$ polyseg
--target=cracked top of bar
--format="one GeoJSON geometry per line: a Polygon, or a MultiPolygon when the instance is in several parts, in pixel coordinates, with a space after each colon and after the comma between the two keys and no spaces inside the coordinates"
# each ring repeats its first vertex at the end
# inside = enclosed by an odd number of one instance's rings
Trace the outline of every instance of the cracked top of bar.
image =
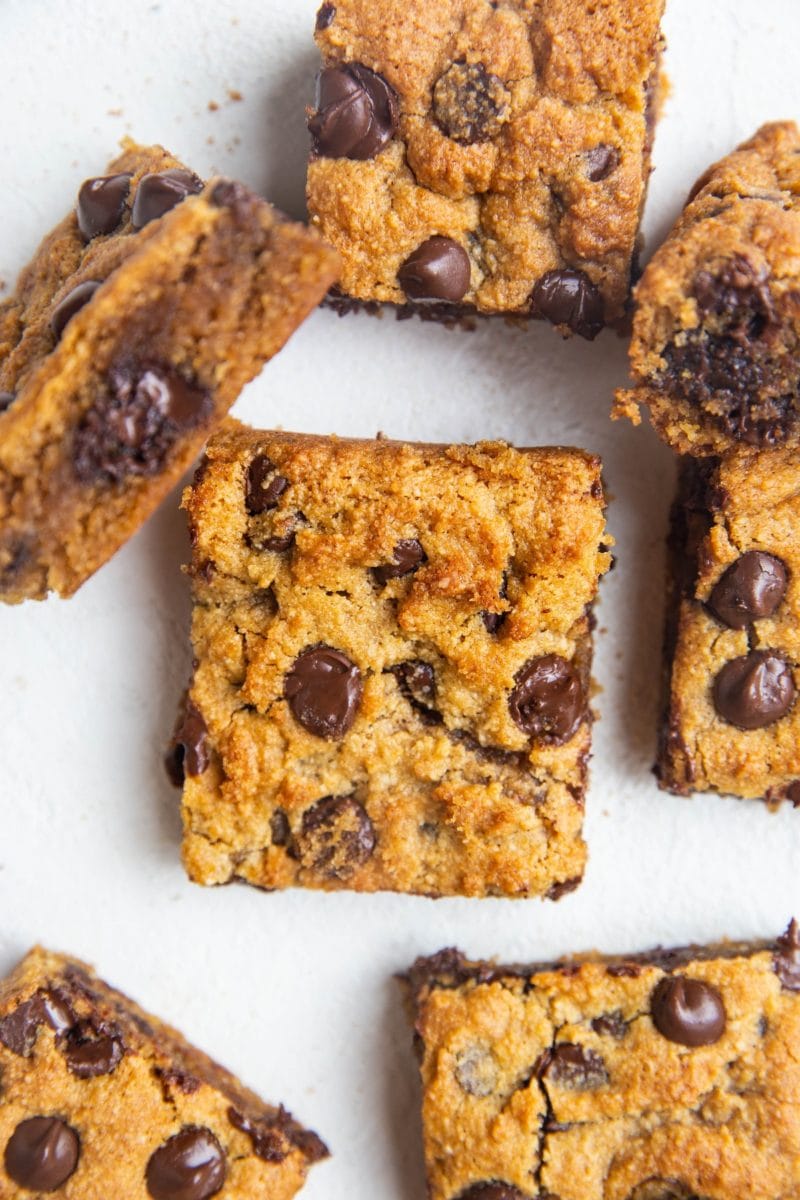
{"type": "Polygon", "coordinates": [[[301,886],[469,895],[559,895],[579,883],[586,857],[581,832],[589,736],[590,608],[608,559],[599,459],[571,449],[516,450],[501,442],[449,447],[260,432],[229,423],[212,441],[194,484],[185,497],[193,536],[194,652],[197,663],[186,712],[176,735],[173,768],[184,777],[184,860],[192,878],[207,884],[241,878],[263,887],[301,886]]]}
{"type": "Polygon", "coordinates": [[[581,959],[529,967],[470,962],[453,949],[417,962],[406,977],[421,1063],[425,1154],[430,1200],[731,1200],[745,1196],[766,1200],[796,1195],[800,1184],[800,1071],[795,1050],[800,1027],[800,938],[795,922],[775,943],[727,944],[604,959],[581,959]]]}
{"type": "Polygon", "coordinates": [[[615,413],[639,421],[639,405],[646,406],[657,431],[677,452],[701,456],[722,454],[738,447],[767,448],[800,444],[800,131],[793,121],[765,125],[749,140],[707,170],[694,186],[684,210],[666,241],[655,253],[638,284],[630,358],[634,388],[618,392],[615,413]]]}
{"type": "Polygon", "coordinates": [[[340,0],[321,6],[315,36],[324,61],[309,125],[313,140],[307,191],[311,219],[343,256],[341,292],[359,302],[388,302],[435,316],[463,312],[543,316],[566,332],[594,337],[604,323],[617,325],[623,317],[635,264],[638,228],[650,170],[650,153],[658,103],[661,0],[602,0],[589,6],[572,0],[438,0],[340,0]]]}

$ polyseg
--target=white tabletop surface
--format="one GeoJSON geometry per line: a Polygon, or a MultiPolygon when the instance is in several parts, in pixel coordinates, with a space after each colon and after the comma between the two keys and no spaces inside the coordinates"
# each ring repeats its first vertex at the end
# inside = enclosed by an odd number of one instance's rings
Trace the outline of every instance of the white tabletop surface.
{"type": "MultiPolygon", "coordinates": [[[[586,828],[591,858],[584,886],[560,902],[447,900],[293,892],[268,895],[239,886],[208,891],[187,883],[179,863],[178,802],[162,771],[162,752],[189,669],[185,528],[175,492],[145,528],[73,599],[0,610],[0,973],[37,940],[95,962],[105,976],[167,1019],[272,1101],[281,1100],[329,1141],[334,1157],[311,1173],[307,1200],[422,1200],[423,1189],[414,1062],[393,974],[421,954],[455,943],[475,955],[536,959],[591,947],[621,951],[689,940],[776,934],[800,906],[800,812],[708,796],[687,800],[659,793],[651,773],[658,709],[665,525],[674,475],[673,460],[648,429],[608,421],[612,388],[626,379],[625,343],[613,335],[564,343],[544,325],[519,332],[492,322],[469,336],[416,322],[338,317],[320,310],[242,397],[235,413],[253,424],[316,432],[460,441],[498,435],[521,444],[572,443],[601,453],[605,461],[619,564],[602,589],[595,670],[601,688],[586,828]]],[[[8,288],[44,233],[66,212],[82,179],[100,173],[123,134],[164,143],[203,175],[218,171],[240,177],[292,214],[302,215],[306,138],[303,110],[314,89],[313,0],[1,0],[0,275],[8,288]]],[[[671,95],[658,133],[646,228],[648,248],[663,237],[697,174],[765,120],[799,116],[797,80],[800,5],[794,0],[668,0],[666,27],[671,95]]]]}

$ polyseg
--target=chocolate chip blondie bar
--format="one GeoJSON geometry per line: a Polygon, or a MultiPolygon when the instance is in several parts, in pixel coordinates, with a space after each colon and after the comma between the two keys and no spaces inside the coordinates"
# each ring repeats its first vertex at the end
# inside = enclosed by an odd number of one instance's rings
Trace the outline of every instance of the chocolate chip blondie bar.
{"type": "Polygon", "coordinates": [[[635,266],[639,224],[648,180],[658,92],[663,0],[606,0],[588,5],[569,0],[502,0],[441,0],[433,5],[414,0],[336,0],[319,8],[315,34],[324,62],[309,126],[313,142],[306,189],[312,221],[343,257],[339,310],[385,302],[436,319],[467,313],[542,317],[566,332],[593,339],[605,325],[621,323],[635,266]]]}
{"type": "Polygon", "coordinates": [[[800,520],[800,471],[795,450],[787,449],[764,452],[739,452],[720,461],[688,458],[683,463],[678,497],[673,511],[671,543],[672,570],[666,643],[667,699],[657,770],[663,788],[681,793],[710,790],[775,802],[787,798],[800,805],[800,706],[796,702],[800,676],[800,570],[796,535],[800,520]]]}
{"type": "Polygon", "coordinates": [[[120,1197],[129,1200],[205,1200],[213,1196],[241,1200],[259,1196],[289,1200],[304,1183],[309,1166],[328,1155],[322,1140],[298,1124],[283,1108],[270,1107],[177,1033],[99,979],[85,964],[35,948],[0,986],[0,1195],[9,1200],[47,1192],[73,1200],[89,1197],[120,1197]]]}
{"type": "Polygon", "coordinates": [[[146,519],[196,456],[206,438],[244,386],[281,346],[325,293],[338,272],[337,256],[316,234],[286,220],[242,185],[218,178],[205,185],[161,147],[141,147],[129,142],[104,176],[86,181],[79,191],[76,209],[44,241],[29,266],[22,272],[15,295],[0,306],[0,599],[11,602],[44,597],[50,590],[69,597],[146,519]]]}
{"type": "Polygon", "coordinates": [[[794,921],[785,935],[772,944],[728,944],[615,959],[574,961],[526,967],[470,962],[453,950],[417,962],[407,977],[421,1063],[425,1154],[430,1200],[734,1200],[744,1196],[767,1200],[798,1195],[800,1188],[800,1072],[796,1052],[800,1010],[800,935],[794,921]]]}
{"type": "Polygon", "coordinates": [[[183,782],[184,862],[192,880],[208,885],[240,879],[265,888],[304,887],[449,895],[559,896],[580,882],[586,854],[581,835],[590,734],[591,607],[600,575],[608,565],[599,459],[573,449],[516,450],[502,443],[444,447],[258,432],[230,422],[212,439],[193,487],[185,495],[193,542],[195,674],[169,762],[174,776],[183,782]]]}
{"type": "Polygon", "coordinates": [[[645,405],[659,434],[681,453],[720,455],[741,446],[768,447],[800,444],[800,132],[793,122],[766,125],[732,154],[710,168],[695,185],[683,213],[664,245],[655,253],[637,288],[633,338],[630,353],[634,389],[618,392],[616,412],[639,422],[639,405],[645,405]]]}

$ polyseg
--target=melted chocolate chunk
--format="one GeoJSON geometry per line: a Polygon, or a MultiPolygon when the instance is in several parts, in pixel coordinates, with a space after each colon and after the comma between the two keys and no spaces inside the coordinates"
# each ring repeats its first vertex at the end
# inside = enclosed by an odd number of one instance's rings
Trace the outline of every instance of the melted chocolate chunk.
{"type": "Polygon", "coordinates": [[[56,340],[60,339],[69,321],[90,301],[94,294],[101,285],[100,281],[86,280],[73,288],[59,303],[53,311],[50,320],[50,325],[56,340]]]}
{"type": "Polygon", "coordinates": [[[493,1094],[498,1082],[498,1071],[496,1061],[491,1051],[485,1046],[475,1042],[457,1055],[454,1073],[459,1085],[467,1094],[482,1098],[493,1094]]]}
{"type": "Polygon", "coordinates": [[[310,1162],[316,1162],[328,1157],[327,1147],[317,1135],[299,1125],[283,1107],[279,1108],[274,1116],[251,1120],[235,1108],[230,1106],[227,1116],[233,1126],[250,1136],[255,1154],[264,1161],[276,1163],[285,1160],[291,1146],[298,1148],[310,1162]]]}
{"type": "Polygon", "coordinates": [[[125,1047],[121,1032],[117,1027],[89,1019],[77,1022],[59,1041],[59,1047],[63,1052],[68,1068],[72,1074],[81,1079],[88,1079],[113,1073],[124,1055],[125,1047]]]}
{"type": "Polygon", "coordinates": [[[187,701],[183,714],[173,736],[172,742],[165,758],[165,766],[169,777],[174,786],[179,787],[184,784],[186,775],[197,776],[201,774],[207,769],[210,759],[207,743],[207,727],[202,714],[192,701],[187,701]]]}
{"type": "Polygon", "coordinates": [[[132,210],[132,224],[135,229],[140,229],[153,220],[161,217],[188,196],[202,191],[203,185],[202,181],[190,171],[179,169],[168,169],[161,172],[148,174],[141,178],[136,193],[132,210]]]}
{"type": "Polygon", "coordinates": [[[257,515],[277,507],[280,498],[290,485],[289,480],[277,473],[277,466],[265,455],[261,454],[256,456],[250,463],[247,473],[245,503],[249,515],[257,515]]]}
{"type": "Polygon", "coordinates": [[[651,1000],[651,1014],[655,1027],[667,1040],[693,1048],[715,1044],[724,1034],[727,1022],[725,1007],[721,995],[715,987],[703,981],[682,976],[670,976],[661,980],[654,990],[651,1000]]]}
{"type": "Polygon", "coordinates": [[[210,1129],[189,1125],[167,1140],[151,1155],[146,1168],[146,1183],[148,1191],[153,1200],[207,1200],[222,1189],[226,1177],[226,1157],[219,1142],[210,1129]]]}
{"type": "Polygon", "coordinates": [[[303,814],[300,832],[296,840],[296,850],[303,866],[322,873],[333,878],[345,878],[370,858],[376,845],[376,837],[373,825],[363,806],[351,796],[329,796],[319,801],[303,814]]]}
{"type": "Polygon", "coordinates": [[[393,563],[383,564],[372,569],[373,577],[379,585],[384,586],[389,580],[402,577],[415,571],[428,560],[421,543],[416,539],[403,539],[396,544],[393,551],[393,563]]]}
{"type": "Polygon", "coordinates": [[[58,1034],[72,1026],[75,1021],[75,1016],[67,998],[57,989],[40,989],[29,1000],[25,1001],[0,1021],[0,1042],[14,1053],[24,1057],[29,1057],[33,1050],[38,1030],[42,1024],[46,1024],[58,1034]]]}
{"type": "Polygon", "coordinates": [[[451,65],[438,79],[433,90],[433,116],[443,133],[454,141],[464,144],[488,141],[496,137],[510,116],[511,94],[499,77],[487,71],[483,64],[460,61],[451,65]]]}
{"type": "Polygon", "coordinates": [[[500,613],[484,611],[481,614],[481,618],[488,633],[492,634],[496,634],[505,622],[508,616],[506,612],[500,613]]]}
{"type": "Polygon", "coordinates": [[[732,660],[724,665],[714,680],[713,695],[714,707],[722,719],[742,730],[757,730],[768,726],[785,717],[792,707],[796,697],[796,689],[790,664],[775,651],[760,650],[732,660]]]}
{"type": "Polygon", "coordinates": [[[398,124],[398,102],[396,94],[384,78],[361,64],[354,63],[324,68],[317,77],[316,111],[308,123],[316,154],[324,157],[366,160],[373,158],[392,140],[398,124]]]}
{"type": "Polygon", "coordinates": [[[76,475],[81,482],[89,484],[115,483],[132,476],[152,476],[161,470],[171,449],[181,436],[201,423],[211,413],[211,400],[207,391],[188,382],[167,364],[132,362],[112,367],[107,376],[107,389],[85,414],[74,434],[72,454],[76,475]]]}
{"type": "Polygon", "coordinates": [[[275,810],[270,819],[270,825],[271,841],[273,845],[284,847],[290,846],[291,842],[291,828],[288,817],[285,810],[279,808],[275,810]]]}
{"type": "Polygon", "coordinates": [[[0,414],[1,414],[11,407],[16,398],[15,393],[3,391],[0,391],[0,414]]]}
{"type": "Polygon", "coordinates": [[[783,987],[787,990],[794,992],[800,992],[800,929],[796,920],[792,919],[785,933],[778,939],[773,961],[774,969],[783,987]]]}
{"type": "Polygon", "coordinates": [[[619,151],[614,147],[607,144],[601,144],[585,153],[587,178],[592,182],[599,182],[604,180],[616,170],[619,165],[621,158],[619,151]]]}
{"type": "Polygon", "coordinates": [[[529,661],[515,676],[515,685],[508,699],[509,711],[514,722],[527,734],[533,738],[545,740],[553,744],[562,744],[571,738],[585,717],[586,703],[582,681],[575,667],[561,656],[550,654],[529,661]]]}
{"type": "Polygon", "coordinates": [[[456,1200],[527,1200],[524,1194],[513,1185],[500,1181],[495,1180],[476,1183],[471,1185],[459,1194],[456,1200]]]}
{"type": "Polygon", "coordinates": [[[733,629],[744,629],[753,622],[773,615],[785,597],[787,585],[787,575],[786,566],[780,558],[760,551],[752,550],[741,555],[725,572],[714,587],[709,600],[709,607],[722,623],[733,629]]]}
{"type": "Polygon", "coordinates": [[[570,1043],[562,1043],[547,1053],[547,1060],[540,1070],[540,1076],[565,1088],[576,1090],[592,1090],[603,1086],[609,1082],[609,1076],[604,1061],[601,1056],[591,1049],[570,1043]]]}
{"type": "Polygon", "coordinates": [[[456,303],[462,300],[470,286],[471,264],[466,250],[457,242],[450,238],[435,235],[422,243],[404,262],[398,272],[398,282],[408,298],[414,301],[445,301],[456,303]]]}
{"type": "Polygon", "coordinates": [[[359,668],[342,652],[327,646],[319,646],[305,650],[299,655],[286,677],[284,691],[294,718],[308,731],[318,737],[338,740],[344,737],[354,722],[361,702],[363,687],[359,668]]]}
{"type": "Polygon", "coordinates": [[[420,660],[411,660],[392,667],[391,672],[395,675],[402,693],[409,704],[423,715],[436,723],[441,722],[441,715],[435,710],[436,690],[435,672],[430,664],[420,660]]]}
{"type": "Polygon", "coordinates": [[[559,268],[547,272],[539,280],[533,289],[532,298],[533,305],[540,315],[555,325],[565,327],[588,340],[594,340],[604,327],[604,304],[602,294],[584,271],[568,268],[559,268]]]}
{"type": "Polygon", "coordinates": [[[334,5],[326,0],[317,11],[315,27],[318,32],[327,29],[332,23],[335,17],[336,9],[334,5]]]}
{"type": "Polygon", "coordinates": [[[617,1040],[625,1038],[629,1030],[629,1025],[620,1011],[615,1011],[591,1020],[591,1027],[594,1032],[604,1036],[609,1036],[617,1040]]]}
{"type": "Polygon", "coordinates": [[[79,191],[76,212],[79,229],[83,237],[87,242],[98,236],[112,233],[120,224],[124,214],[132,177],[129,172],[85,180],[79,191]]]}
{"type": "Polygon", "coordinates": [[[53,1192],[60,1188],[70,1177],[76,1169],[80,1155],[80,1140],[76,1131],[60,1118],[49,1116],[36,1116],[23,1121],[17,1125],[6,1146],[4,1160],[6,1174],[19,1186],[37,1192],[53,1192]]]}

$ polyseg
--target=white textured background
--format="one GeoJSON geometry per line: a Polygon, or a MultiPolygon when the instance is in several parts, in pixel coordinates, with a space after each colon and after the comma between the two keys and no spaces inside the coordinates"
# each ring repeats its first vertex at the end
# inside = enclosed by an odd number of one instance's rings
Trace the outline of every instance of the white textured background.
{"type": "MultiPolygon", "coordinates": [[[[0,971],[6,971],[34,940],[78,954],[235,1070],[269,1099],[283,1101],[328,1140],[335,1157],[312,1172],[308,1200],[422,1200],[415,1068],[392,974],[420,954],[454,943],[474,954],[537,958],[592,947],[620,951],[688,940],[775,934],[800,907],[800,813],[710,797],[684,800],[659,793],[650,774],[656,727],[662,611],[663,536],[673,477],[672,461],[650,431],[608,422],[611,389],[625,378],[625,345],[612,335],[562,344],[549,327],[517,332],[492,323],[467,336],[426,325],[317,313],[241,399],[236,414],[257,425],[443,441],[499,436],[524,444],[572,442],[603,453],[613,502],[609,521],[618,541],[618,566],[603,588],[595,674],[603,686],[586,826],[592,858],[584,886],[562,902],[452,901],[301,893],[267,895],[241,887],[204,891],[186,882],[179,864],[177,799],[164,778],[160,758],[188,672],[188,588],[178,569],[188,550],[176,496],[75,599],[0,611],[0,971]]],[[[204,176],[218,170],[240,177],[293,214],[302,215],[306,138],[302,109],[313,93],[315,0],[1,0],[0,275],[9,287],[40,238],[67,210],[82,179],[101,172],[122,134],[163,142],[204,176]]],[[[795,53],[800,42],[800,3],[792,0],[668,0],[670,99],[658,134],[646,229],[650,247],[663,236],[700,171],[769,118],[800,117],[795,53]]]]}

